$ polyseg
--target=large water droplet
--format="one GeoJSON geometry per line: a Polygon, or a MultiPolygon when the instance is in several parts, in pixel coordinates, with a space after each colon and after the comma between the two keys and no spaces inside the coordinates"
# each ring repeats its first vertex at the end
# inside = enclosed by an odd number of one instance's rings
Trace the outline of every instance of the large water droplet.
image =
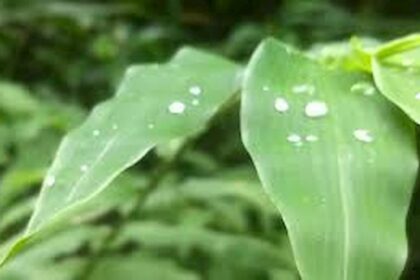
{"type": "Polygon", "coordinates": [[[370,132],[371,131],[369,131],[365,129],[356,129],[353,133],[354,137],[358,140],[366,143],[370,143],[373,142],[374,139],[370,132]]]}
{"type": "Polygon", "coordinates": [[[326,103],[322,101],[310,101],[305,107],[305,113],[308,117],[315,118],[325,116],[328,112],[328,107],[326,103]]]}
{"type": "Polygon", "coordinates": [[[168,106],[168,108],[169,112],[173,114],[180,114],[184,113],[184,112],[186,108],[185,104],[181,102],[177,101],[173,102],[168,106]]]}
{"type": "Polygon", "coordinates": [[[52,187],[55,183],[56,180],[54,176],[50,175],[48,175],[45,180],[45,186],[48,187],[52,187]]]}
{"type": "Polygon", "coordinates": [[[201,94],[202,92],[202,90],[200,86],[194,85],[196,86],[192,86],[189,88],[189,92],[193,95],[197,96],[201,94]]]}
{"type": "Polygon", "coordinates": [[[274,106],[275,110],[281,113],[283,113],[289,110],[289,105],[286,99],[279,97],[275,99],[274,106]]]}

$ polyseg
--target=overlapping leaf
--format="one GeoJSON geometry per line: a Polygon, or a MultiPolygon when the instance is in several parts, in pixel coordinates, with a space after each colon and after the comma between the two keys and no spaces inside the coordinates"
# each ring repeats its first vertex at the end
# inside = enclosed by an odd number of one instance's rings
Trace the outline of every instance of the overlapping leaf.
{"type": "Polygon", "coordinates": [[[273,40],[268,40],[261,45],[252,58],[245,75],[241,117],[243,141],[252,157],[265,188],[279,209],[287,226],[298,268],[303,279],[307,280],[332,279],[348,280],[373,279],[398,279],[406,258],[407,248],[405,232],[405,219],[417,171],[417,161],[413,126],[407,117],[377,92],[368,75],[330,70],[273,40]]]}
{"type": "Polygon", "coordinates": [[[207,121],[213,116],[220,106],[230,98],[236,90],[238,69],[236,65],[217,57],[187,48],[180,51],[171,62],[165,65],[154,65],[133,67],[129,69],[117,93],[116,97],[96,107],[83,125],[66,136],[60,146],[55,159],[44,182],[38,203],[23,238],[16,244],[15,249],[19,248],[32,235],[59,217],[64,212],[88,200],[100,192],[117,176],[124,170],[135,163],[157,144],[165,143],[173,139],[191,136],[205,127],[207,121]]]}

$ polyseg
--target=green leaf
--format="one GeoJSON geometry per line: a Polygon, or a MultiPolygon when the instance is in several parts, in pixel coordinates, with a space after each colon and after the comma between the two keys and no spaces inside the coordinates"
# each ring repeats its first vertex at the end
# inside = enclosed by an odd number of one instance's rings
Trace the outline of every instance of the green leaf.
{"type": "Polygon", "coordinates": [[[133,256],[125,257],[112,257],[106,258],[101,262],[88,279],[91,280],[103,280],[124,279],[128,280],[147,279],[172,280],[195,280],[200,278],[193,273],[186,270],[178,266],[172,261],[157,257],[150,256],[146,256],[139,254],[134,254],[133,256]]]}
{"type": "Polygon", "coordinates": [[[407,249],[405,230],[405,219],[418,168],[413,125],[400,111],[379,94],[370,88],[370,77],[361,73],[330,70],[283,45],[273,40],[267,40],[258,49],[253,56],[244,76],[244,90],[241,109],[243,142],[251,155],[263,185],[280,211],[287,227],[299,271],[304,280],[333,279],[349,280],[370,279],[398,279],[406,259],[407,249]],[[279,99],[276,110],[274,101],[281,97],[288,103],[288,107],[279,99]]]}
{"type": "Polygon", "coordinates": [[[399,54],[385,59],[380,59],[377,57],[372,58],[373,72],[375,81],[382,94],[399,107],[412,119],[418,124],[420,124],[420,47],[415,51],[417,52],[411,51],[410,55],[399,54]]]}
{"type": "Polygon", "coordinates": [[[189,137],[201,131],[209,120],[225,102],[231,98],[237,89],[237,78],[239,69],[236,65],[218,57],[187,48],[181,50],[170,63],[164,65],[134,66],[129,69],[115,97],[97,106],[85,122],[78,128],[68,134],[61,143],[54,161],[44,182],[38,202],[23,238],[15,245],[17,249],[32,235],[56,219],[64,212],[92,198],[104,189],[116,176],[139,160],[157,144],[166,143],[174,139],[189,137]]]}

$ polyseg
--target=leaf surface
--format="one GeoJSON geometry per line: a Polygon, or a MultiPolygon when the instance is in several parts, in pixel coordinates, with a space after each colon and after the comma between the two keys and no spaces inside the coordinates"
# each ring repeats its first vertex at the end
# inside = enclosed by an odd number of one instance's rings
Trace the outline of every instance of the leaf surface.
{"type": "Polygon", "coordinates": [[[373,58],[372,67],[375,81],[383,95],[399,107],[412,119],[418,124],[420,124],[420,48],[408,52],[392,56],[386,59],[373,58]],[[405,66],[402,64],[408,64],[405,66]]]}
{"type": "Polygon", "coordinates": [[[128,70],[115,97],[97,106],[81,126],[68,134],[63,140],[45,179],[38,202],[23,238],[18,241],[15,248],[21,247],[26,239],[59,217],[60,214],[90,199],[107,187],[112,180],[127,168],[139,160],[156,145],[168,142],[173,139],[188,137],[201,131],[209,120],[224,103],[232,97],[237,88],[237,74],[240,68],[232,63],[218,57],[191,49],[185,48],[180,51],[169,64],[162,65],[134,66],[128,70]]]}
{"type": "Polygon", "coordinates": [[[400,111],[372,88],[370,76],[360,73],[330,70],[271,39],[264,42],[254,54],[245,73],[241,112],[242,139],[252,158],[264,187],[280,211],[287,227],[299,271],[304,280],[335,279],[346,280],[375,279],[397,279],[404,265],[407,253],[405,229],[405,219],[417,172],[417,160],[413,125],[400,111]]]}

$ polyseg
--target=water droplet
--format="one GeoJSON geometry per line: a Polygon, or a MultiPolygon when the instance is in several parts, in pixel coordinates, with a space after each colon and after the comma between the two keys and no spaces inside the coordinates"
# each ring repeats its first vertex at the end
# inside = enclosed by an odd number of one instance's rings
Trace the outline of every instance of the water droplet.
{"type": "Polygon", "coordinates": [[[46,177],[45,182],[45,186],[48,187],[52,187],[55,183],[55,177],[51,175],[50,175],[46,177]]]}
{"type": "Polygon", "coordinates": [[[82,172],[86,172],[88,170],[88,166],[86,165],[82,165],[80,168],[80,169],[82,172]]]}
{"type": "Polygon", "coordinates": [[[99,136],[100,135],[100,131],[98,130],[94,130],[92,134],[94,135],[92,136],[99,136]]]}
{"type": "Polygon", "coordinates": [[[200,86],[194,85],[196,86],[192,86],[189,88],[189,92],[193,95],[197,96],[201,94],[202,92],[202,90],[200,86]]]}
{"type": "Polygon", "coordinates": [[[328,107],[326,103],[322,101],[310,101],[305,107],[305,113],[308,117],[315,118],[325,116],[328,112],[328,107]]]}
{"type": "Polygon", "coordinates": [[[193,99],[192,101],[192,105],[197,106],[199,105],[199,100],[197,99],[193,99]]]}
{"type": "Polygon", "coordinates": [[[371,131],[369,131],[365,129],[356,129],[353,133],[354,137],[358,140],[364,142],[369,143],[373,142],[374,139],[370,132],[371,131]]]}
{"type": "Polygon", "coordinates": [[[155,127],[154,124],[148,124],[148,128],[151,129],[153,129],[155,127]]]}
{"type": "Polygon", "coordinates": [[[263,91],[268,92],[270,90],[269,86],[263,86],[263,91]]]}
{"type": "Polygon", "coordinates": [[[173,114],[180,114],[184,113],[184,112],[186,108],[185,104],[181,102],[177,101],[173,102],[168,106],[168,108],[169,112],[173,114]]]}
{"type": "Polygon", "coordinates": [[[118,125],[117,124],[113,124],[112,127],[113,130],[117,130],[118,129],[118,125]]]}
{"type": "Polygon", "coordinates": [[[315,142],[319,140],[318,136],[314,135],[307,135],[305,138],[306,141],[309,142],[315,142]]]}
{"type": "Polygon", "coordinates": [[[360,82],[353,84],[350,90],[353,92],[360,92],[365,95],[368,96],[373,95],[376,93],[376,89],[375,88],[372,84],[368,82],[363,81],[361,82],[360,82]]]}
{"type": "Polygon", "coordinates": [[[274,106],[275,110],[281,113],[283,113],[289,110],[289,106],[288,101],[283,98],[279,97],[275,99],[274,106]]]}
{"type": "Polygon", "coordinates": [[[307,84],[300,84],[302,85],[297,85],[292,88],[293,93],[299,94],[302,93],[309,93],[307,94],[311,95],[315,93],[315,87],[313,85],[307,84]]]}
{"type": "Polygon", "coordinates": [[[296,134],[290,134],[287,138],[288,141],[292,143],[301,143],[302,139],[300,135],[296,134]]]}
{"type": "Polygon", "coordinates": [[[420,92],[419,92],[415,94],[415,99],[420,100],[420,92]]]}

